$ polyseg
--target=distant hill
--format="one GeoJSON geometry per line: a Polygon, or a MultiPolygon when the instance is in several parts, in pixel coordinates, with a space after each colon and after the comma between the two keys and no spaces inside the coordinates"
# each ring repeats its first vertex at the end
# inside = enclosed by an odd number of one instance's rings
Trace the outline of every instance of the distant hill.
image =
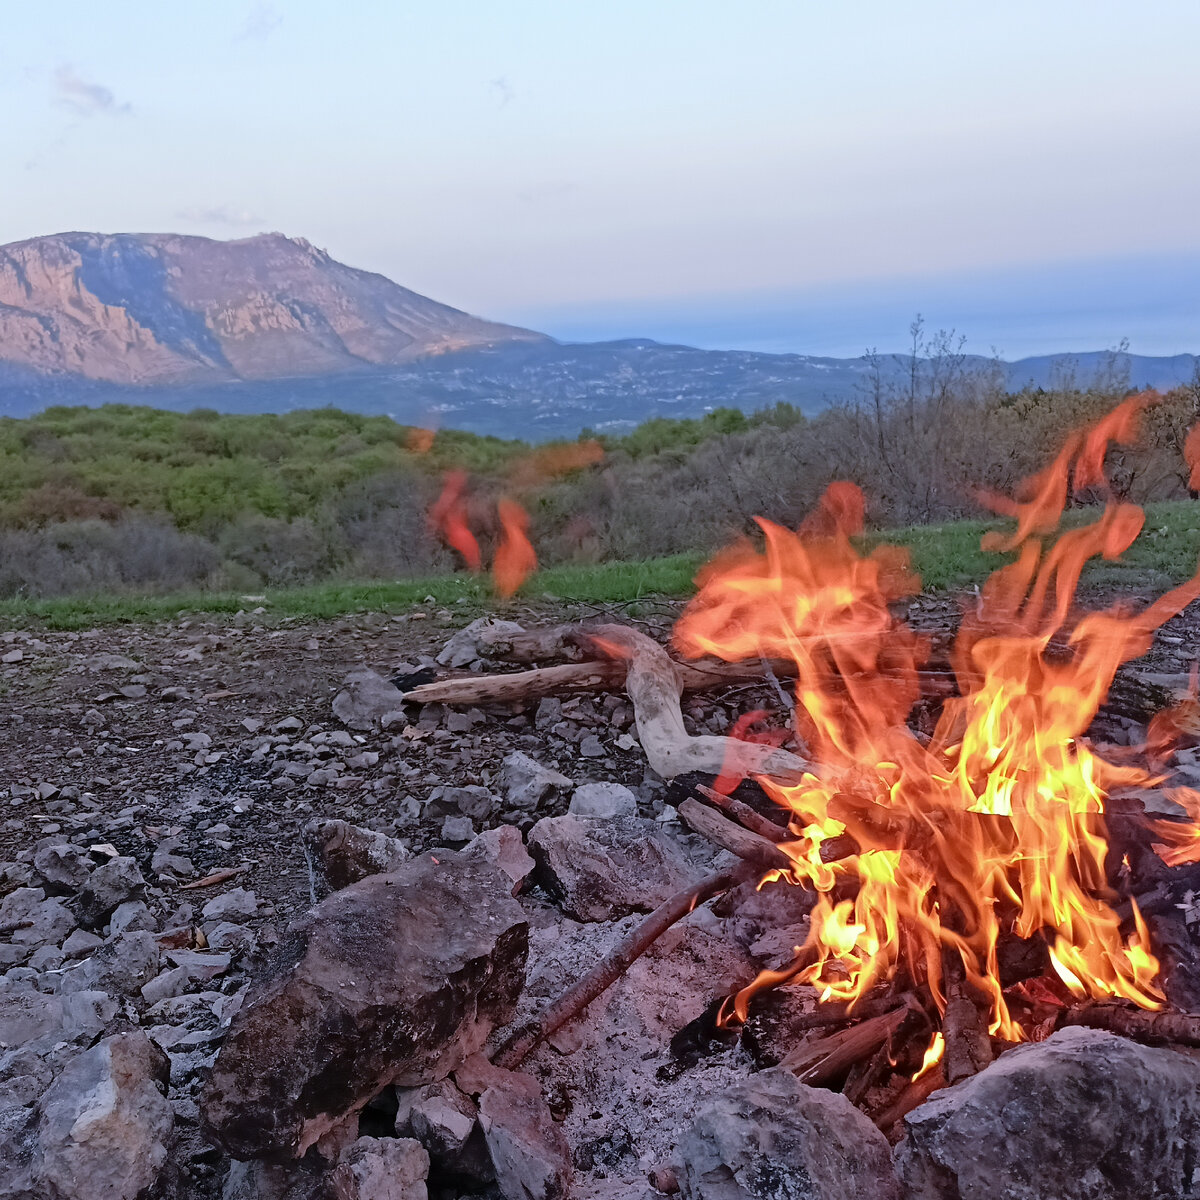
{"type": "MultiPolygon", "coordinates": [[[[207,407],[230,413],[280,412],[329,405],[400,421],[533,440],[574,436],[584,427],[620,432],[654,416],[691,417],[722,405],[753,411],[785,400],[810,413],[861,396],[872,367],[865,358],[841,359],[805,355],[705,350],[644,340],[564,344],[535,332],[487,321],[430,300],[377,275],[342,265],[305,241],[272,234],[228,242],[173,235],[67,233],[0,247],[0,414],[25,417],[54,404],[132,403],[178,410],[207,407]]],[[[1085,384],[1112,365],[1127,372],[1132,386],[1168,388],[1193,378],[1199,360],[1192,354],[1162,357],[1087,353],[1045,356],[1004,364],[1009,388],[1048,387],[1069,377],[1085,384]]],[[[904,356],[885,356],[884,369],[900,374],[908,367],[904,356]]]]}
{"type": "Polygon", "coordinates": [[[505,342],[542,340],[543,335],[482,320],[404,289],[383,276],[347,267],[305,241],[273,233],[227,242],[168,234],[63,233],[0,247],[0,361],[45,376],[61,376],[128,386],[199,386],[235,381],[319,376],[403,363],[422,356],[505,342]]]}

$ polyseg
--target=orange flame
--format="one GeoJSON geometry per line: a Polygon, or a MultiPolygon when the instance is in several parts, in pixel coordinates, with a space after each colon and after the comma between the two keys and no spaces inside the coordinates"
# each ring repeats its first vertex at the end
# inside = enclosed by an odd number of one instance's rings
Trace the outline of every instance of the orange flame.
{"type": "Polygon", "coordinates": [[[445,473],[443,491],[430,510],[428,517],[431,527],[455,550],[459,553],[470,570],[480,571],[482,563],[479,545],[467,522],[466,494],[468,482],[466,472],[455,470],[445,473]]]}
{"type": "Polygon", "coordinates": [[[537,556],[527,534],[529,518],[522,506],[510,498],[504,497],[498,501],[497,510],[502,530],[502,540],[497,548],[493,563],[493,577],[497,593],[506,598],[513,595],[537,565],[537,556]]]}
{"type": "Polygon", "coordinates": [[[414,427],[408,430],[405,440],[407,449],[411,452],[420,455],[428,453],[432,448],[436,436],[434,430],[420,427],[414,427]]]}
{"type": "MultiPolygon", "coordinates": [[[[1132,397],[1089,430],[1075,432],[1051,466],[1028,483],[1020,501],[997,504],[1017,519],[1017,532],[1003,542],[1018,558],[992,575],[960,628],[952,659],[962,696],[947,702],[928,746],[911,732],[905,720],[919,695],[917,670],[926,652],[922,641],[888,606],[917,586],[900,551],[885,548],[862,557],[848,540],[862,513],[861,493],[840,483],[798,535],[764,520],[765,551],[742,547],[717,559],[699,576],[699,592],[676,625],[675,641],[685,656],[714,655],[730,661],[791,656],[797,667],[796,696],[812,770],[794,787],[758,781],[790,814],[790,878],[817,891],[808,940],[788,975],[816,986],[822,999],[854,1002],[880,981],[902,975],[906,986],[923,985],[944,1008],[943,965],[958,959],[970,984],[989,1000],[992,1032],[1016,1041],[1023,1036],[1000,987],[996,947],[1001,929],[1045,937],[1057,975],[1078,996],[1123,998],[1146,1008],[1159,1008],[1158,967],[1139,911],[1126,930],[1106,900],[1104,804],[1112,786],[1152,783],[1147,771],[1106,761],[1082,739],[1121,663],[1146,652],[1156,627],[1200,595],[1200,574],[1135,615],[1113,608],[1067,623],[1077,583],[1089,557],[1116,557],[1135,539],[1143,523],[1140,508],[1111,501],[1098,521],[1046,543],[1075,486],[1102,486],[1104,457],[1112,440],[1128,440],[1148,397],[1132,397]],[[825,863],[821,843],[847,833],[858,848],[850,857],[825,863]]],[[[1200,825],[1159,822],[1154,831],[1176,861],[1200,857],[1200,825]]],[[[780,976],[773,972],[738,995],[733,1008],[744,1019],[752,993],[780,976]]]]}

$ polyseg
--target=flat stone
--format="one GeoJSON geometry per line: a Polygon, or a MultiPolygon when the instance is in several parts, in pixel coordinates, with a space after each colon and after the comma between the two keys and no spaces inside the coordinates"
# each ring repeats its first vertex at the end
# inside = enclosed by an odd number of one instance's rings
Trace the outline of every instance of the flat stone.
{"type": "Polygon", "coordinates": [[[614,782],[592,782],[579,785],[573,794],[568,809],[569,814],[581,817],[607,819],[638,815],[638,798],[629,788],[614,782]]]}
{"type": "Polygon", "coordinates": [[[89,990],[97,990],[117,996],[134,996],[159,972],[160,952],[155,936],[147,931],[134,931],[113,936],[89,957],[61,977],[60,992],[65,993],[89,990]]]}
{"type": "Polygon", "coordinates": [[[482,1045],[493,1028],[510,1018],[524,981],[529,925],[511,894],[511,879],[492,864],[462,855],[441,852],[420,857],[389,874],[372,876],[336,892],[298,919],[286,934],[266,976],[253,985],[222,1046],[203,1096],[202,1115],[210,1134],[238,1158],[295,1158],[391,1083],[413,1086],[441,1078],[482,1045]]]}
{"type": "MultiPolygon", "coordinates": [[[[687,1200],[900,1200],[902,1194],[894,1176],[888,1142],[871,1121],[840,1094],[803,1085],[787,1070],[773,1069],[753,1075],[707,1102],[678,1146],[680,1191],[687,1200]]],[[[997,1190],[987,1200],[997,1200],[1002,1193],[997,1190]]]]}
{"type": "Polygon", "coordinates": [[[449,1177],[473,1190],[494,1180],[495,1174],[478,1118],[478,1107],[474,1100],[459,1089],[452,1080],[446,1079],[419,1088],[398,1090],[397,1136],[415,1138],[428,1152],[431,1165],[442,1179],[449,1177]]]}
{"type": "Polygon", "coordinates": [[[681,847],[652,820],[630,817],[602,820],[567,815],[540,820],[529,833],[528,846],[537,866],[534,877],[569,916],[581,921],[605,921],[637,912],[648,912],[698,880],[699,873],[686,857],[681,847]]]}
{"type": "Polygon", "coordinates": [[[1112,1034],[1081,1027],[1066,1027],[1043,1042],[1023,1045],[1005,1053],[982,1073],[938,1093],[904,1119],[906,1134],[896,1153],[897,1171],[912,1195],[933,1200],[1109,1200],[1192,1200],[1200,1186],[1200,1063],[1175,1051],[1144,1046],[1112,1034]]]}
{"type": "Polygon", "coordinates": [[[256,916],[258,909],[258,901],[254,891],[237,887],[208,901],[201,910],[202,920],[214,922],[248,920],[256,916]]]}

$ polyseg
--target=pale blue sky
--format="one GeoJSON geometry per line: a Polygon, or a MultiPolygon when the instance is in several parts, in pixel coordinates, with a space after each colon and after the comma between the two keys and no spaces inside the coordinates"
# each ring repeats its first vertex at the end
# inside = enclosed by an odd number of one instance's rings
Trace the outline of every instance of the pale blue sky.
{"type": "Polygon", "coordinates": [[[607,0],[404,3],[229,0],[165,4],[139,0],[0,0],[0,243],[63,229],[172,230],[227,238],[272,229],[306,237],[342,259],[469,310],[577,337],[644,333],[700,343],[839,353],[901,343],[912,311],[966,330],[977,350],[1096,349],[1128,334],[1135,350],[1156,353],[1200,349],[1200,5],[1196,0],[958,3],[607,0]]]}

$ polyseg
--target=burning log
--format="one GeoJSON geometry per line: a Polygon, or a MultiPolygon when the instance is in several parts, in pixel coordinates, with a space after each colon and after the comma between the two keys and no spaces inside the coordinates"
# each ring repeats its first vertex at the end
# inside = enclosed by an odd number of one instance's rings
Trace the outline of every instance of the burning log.
{"type": "Polygon", "coordinates": [[[1067,1010],[1062,1019],[1062,1024],[1084,1026],[1122,1035],[1138,1041],[1173,1043],[1190,1046],[1200,1046],[1200,1015],[1161,1011],[1151,1011],[1107,1004],[1096,1004],[1067,1010]]]}
{"type": "Polygon", "coordinates": [[[696,790],[712,804],[726,812],[741,826],[773,842],[779,843],[787,840],[789,835],[787,829],[763,816],[742,801],[703,785],[697,785],[696,790]]]}
{"type": "Polygon", "coordinates": [[[961,959],[953,953],[946,953],[947,1002],[942,1021],[942,1030],[945,1041],[943,1067],[947,1082],[954,1084],[977,1073],[991,1063],[993,1055],[987,1028],[986,1014],[972,994],[964,975],[961,959]]]}
{"type": "Polygon", "coordinates": [[[508,1069],[516,1068],[533,1049],[579,1013],[616,981],[668,929],[704,902],[743,883],[755,876],[757,869],[752,863],[743,862],[732,868],[709,876],[693,887],[677,894],[662,904],[606,955],[595,967],[552,1002],[535,1021],[515,1031],[504,1043],[493,1059],[495,1065],[508,1069]]]}
{"type": "MultiPolygon", "coordinates": [[[[890,1012],[870,1018],[802,1044],[784,1058],[779,1065],[793,1072],[801,1082],[813,1086],[826,1085],[844,1076],[855,1063],[874,1054],[892,1038],[916,1009],[907,1001],[890,1012]]],[[[927,1021],[921,1013],[922,1022],[927,1021]]]]}

